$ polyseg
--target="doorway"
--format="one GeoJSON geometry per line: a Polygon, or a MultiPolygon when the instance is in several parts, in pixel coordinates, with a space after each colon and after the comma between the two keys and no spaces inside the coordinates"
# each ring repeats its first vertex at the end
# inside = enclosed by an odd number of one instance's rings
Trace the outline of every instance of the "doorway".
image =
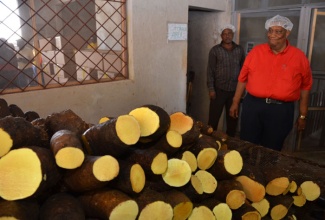
{"type": "Polygon", "coordinates": [[[325,57],[325,46],[323,42],[325,35],[324,29],[325,25],[325,8],[312,8],[311,11],[311,15],[309,32],[308,51],[307,55],[310,62],[311,67],[313,74],[313,87],[310,96],[310,101],[308,109],[307,122],[306,130],[302,133],[297,134],[298,138],[297,137],[296,151],[325,151],[325,65],[324,61],[325,57]]]}
{"type": "MultiPolygon", "coordinates": [[[[187,114],[191,115],[195,120],[199,120],[205,123],[208,123],[209,104],[209,99],[207,85],[207,68],[209,51],[213,46],[221,41],[218,31],[219,23],[223,20],[219,18],[218,12],[193,9],[189,8],[188,29],[188,47],[187,82],[187,114]]],[[[223,125],[223,115],[221,117],[218,129],[222,129],[223,125]]]]}

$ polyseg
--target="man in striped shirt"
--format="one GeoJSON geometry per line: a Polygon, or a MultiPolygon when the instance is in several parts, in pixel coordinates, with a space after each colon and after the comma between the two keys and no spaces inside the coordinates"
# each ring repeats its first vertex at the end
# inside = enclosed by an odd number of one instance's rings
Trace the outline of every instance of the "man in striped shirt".
{"type": "Polygon", "coordinates": [[[209,92],[210,101],[209,114],[209,120],[208,124],[216,130],[218,127],[219,120],[225,106],[226,121],[227,127],[226,131],[227,135],[234,137],[236,135],[237,125],[237,118],[230,117],[229,113],[238,80],[238,76],[244,61],[245,57],[244,49],[239,45],[233,42],[234,33],[236,30],[234,26],[230,24],[226,24],[220,28],[221,39],[222,39],[221,43],[216,45],[210,50],[207,72],[207,84],[209,92]]]}

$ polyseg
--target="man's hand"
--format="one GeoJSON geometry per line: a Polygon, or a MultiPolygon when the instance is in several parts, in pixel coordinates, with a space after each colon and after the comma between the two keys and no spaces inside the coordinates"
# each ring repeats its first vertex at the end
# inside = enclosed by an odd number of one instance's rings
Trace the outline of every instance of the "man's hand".
{"type": "Polygon", "coordinates": [[[229,111],[229,115],[234,118],[238,118],[239,112],[239,104],[234,102],[233,102],[231,106],[229,111]]]}
{"type": "Polygon", "coordinates": [[[297,129],[299,132],[301,131],[305,131],[304,130],[306,126],[306,119],[304,119],[298,118],[296,123],[297,129]]]}
{"type": "Polygon", "coordinates": [[[211,100],[215,99],[216,97],[216,93],[213,91],[209,91],[209,96],[211,100]]]}

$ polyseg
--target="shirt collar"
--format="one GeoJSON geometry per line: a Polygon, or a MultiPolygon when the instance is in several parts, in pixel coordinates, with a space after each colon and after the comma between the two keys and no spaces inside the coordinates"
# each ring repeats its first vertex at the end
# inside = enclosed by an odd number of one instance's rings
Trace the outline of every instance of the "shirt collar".
{"type": "MultiPolygon", "coordinates": [[[[289,49],[291,46],[289,41],[287,39],[286,41],[286,45],[285,49],[281,52],[278,54],[286,53],[289,49]]],[[[271,53],[273,53],[273,52],[268,44],[268,48],[271,53]]]]}

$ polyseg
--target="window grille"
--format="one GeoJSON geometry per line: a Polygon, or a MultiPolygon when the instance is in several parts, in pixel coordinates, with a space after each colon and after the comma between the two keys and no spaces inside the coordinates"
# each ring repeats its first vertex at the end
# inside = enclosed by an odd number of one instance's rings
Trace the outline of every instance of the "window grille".
{"type": "Polygon", "coordinates": [[[0,0],[0,7],[0,88],[0,94],[12,93],[44,89],[123,80],[128,78],[127,63],[126,28],[126,0],[24,0],[0,0]]]}

